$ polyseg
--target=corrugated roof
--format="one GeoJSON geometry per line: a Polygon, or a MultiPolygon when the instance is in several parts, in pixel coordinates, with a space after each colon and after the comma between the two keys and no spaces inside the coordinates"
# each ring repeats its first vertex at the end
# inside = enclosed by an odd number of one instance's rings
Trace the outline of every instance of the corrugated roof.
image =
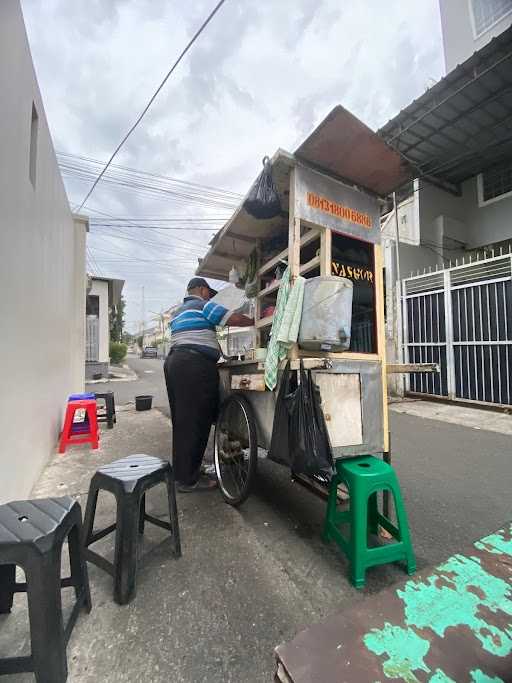
{"type": "Polygon", "coordinates": [[[460,183],[492,165],[512,156],[512,26],[448,74],[420,97],[414,101],[378,131],[378,135],[414,167],[418,177],[425,177],[442,186],[453,191],[458,191],[460,183]]]}

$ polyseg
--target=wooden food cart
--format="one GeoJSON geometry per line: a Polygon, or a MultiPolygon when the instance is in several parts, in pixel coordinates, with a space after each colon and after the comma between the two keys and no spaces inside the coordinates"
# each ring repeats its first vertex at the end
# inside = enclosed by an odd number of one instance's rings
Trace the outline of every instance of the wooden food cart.
{"type": "MultiPolygon", "coordinates": [[[[209,250],[198,266],[197,274],[226,281],[234,265],[242,273],[250,257],[256,256],[257,287],[253,348],[267,347],[272,328],[272,312],[281,283],[275,273],[277,267],[289,267],[291,284],[300,275],[307,279],[318,276],[335,275],[351,279],[353,286],[352,329],[350,348],[343,352],[302,350],[297,343],[288,350],[291,370],[297,370],[301,361],[312,374],[319,391],[334,458],[389,454],[384,322],[383,267],[380,240],[379,191],[370,191],[341,178],[329,170],[329,155],[343,154],[335,133],[350,124],[357,133],[367,154],[373,146],[380,153],[378,174],[372,169],[376,190],[402,183],[406,173],[398,156],[360,122],[338,106],[294,155],[279,150],[271,160],[273,176],[281,200],[282,214],[264,221],[254,218],[240,205],[231,219],[213,239],[209,250]],[[387,185],[377,185],[383,174],[388,174],[387,185]],[[306,157],[316,156],[321,163],[310,163],[306,157]]],[[[229,360],[220,366],[222,402],[215,437],[215,465],[222,493],[227,503],[240,504],[250,492],[258,460],[270,447],[277,393],[265,388],[264,363],[249,352],[244,360],[229,360]]],[[[343,162],[349,171],[354,165],[345,154],[343,162]]],[[[354,174],[360,174],[360,163],[354,174]]]]}

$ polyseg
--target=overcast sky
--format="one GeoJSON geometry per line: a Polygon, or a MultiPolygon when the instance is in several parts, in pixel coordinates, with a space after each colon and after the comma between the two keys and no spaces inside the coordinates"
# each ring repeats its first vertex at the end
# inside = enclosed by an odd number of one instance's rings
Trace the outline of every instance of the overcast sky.
{"type": "MultiPolygon", "coordinates": [[[[149,113],[123,149],[115,163],[146,171],[244,194],[259,171],[262,157],[281,147],[292,152],[336,104],[340,103],[376,130],[444,74],[438,0],[351,0],[227,0],[160,94],[149,113]]],[[[35,66],[56,150],[105,161],[147,102],[182,48],[215,4],[213,0],[21,0],[35,66]]],[[[135,330],[141,317],[141,287],[145,289],[147,325],[152,312],[167,308],[179,299],[211,234],[207,231],[159,232],[124,227],[120,240],[112,236],[115,229],[97,228],[88,236],[96,271],[125,280],[128,329],[135,330]]],[[[154,198],[104,184],[97,187],[86,208],[122,217],[229,216],[225,208],[178,203],[171,198],[154,198]]],[[[81,202],[91,182],[66,181],[70,201],[73,206],[81,202]]]]}

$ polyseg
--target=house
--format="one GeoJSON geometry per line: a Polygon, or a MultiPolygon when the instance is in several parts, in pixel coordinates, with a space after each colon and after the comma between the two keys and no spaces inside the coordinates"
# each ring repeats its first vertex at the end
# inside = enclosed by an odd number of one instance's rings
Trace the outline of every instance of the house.
{"type": "Polygon", "coordinates": [[[124,284],[123,280],[94,276],[90,276],[88,281],[86,303],[86,348],[85,371],[86,379],[90,379],[108,376],[109,362],[110,328],[110,314],[115,312],[115,308],[119,305],[124,284]]]}
{"type": "Polygon", "coordinates": [[[0,5],[0,161],[0,266],[1,314],[0,359],[2,389],[0,397],[0,432],[2,436],[0,455],[0,503],[27,497],[56,445],[68,394],[83,391],[84,381],[83,370],[85,355],[85,245],[88,226],[86,217],[72,215],[58,167],[32,60],[19,0],[1,0],[0,5]]]}
{"type": "Polygon", "coordinates": [[[488,404],[512,405],[512,394],[512,166],[512,1],[486,0],[440,0],[446,65],[451,69],[447,75],[385,125],[378,133],[417,171],[417,179],[397,198],[397,211],[390,210],[382,220],[385,251],[388,359],[439,363],[441,371],[437,376],[419,372],[406,378],[405,390],[420,394],[488,404]]]}
{"type": "Polygon", "coordinates": [[[475,52],[479,50],[512,25],[512,2],[508,0],[439,0],[446,73],[450,72],[459,64],[463,62],[475,52]]]}

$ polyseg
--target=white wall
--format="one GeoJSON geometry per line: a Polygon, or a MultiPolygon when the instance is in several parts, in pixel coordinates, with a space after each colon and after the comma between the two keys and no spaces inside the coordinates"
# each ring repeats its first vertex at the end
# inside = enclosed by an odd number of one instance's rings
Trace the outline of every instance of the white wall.
{"type": "Polygon", "coordinates": [[[98,361],[101,363],[109,363],[109,311],[108,282],[93,278],[91,291],[88,294],[99,297],[99,350],[98,361]]]}
{"type": "Polygon", "coordinates": [[[512,24],[512,13],[508,15],[476,39],[474,35],[469,4],[471,0],[439,0],[446,72],[450,71],[468,58],[476,51],[480,49],[493,38],[501,33],[512,24]]]}
{"type": "Polygon", "coordinates": [[[477,178],[473,177],[461,185],[462,194],[459,198],[422,180],[420,192],[414,195],[418,205],[420,228],[420,247],[400,243],[400,260],[401,276],[405,277],[432,266],[442,267],[448,259],[454,260],[462,257],[468,249],[474,249],[498,242],[512,239],[512,197],[507,197],[479,207],[477,195],[477,178]]]}
{"type": "Polygon", "coordinates": [[[0,373],[2,388],[0,395],[0,502],[27,497],[56,444],[67,394],[83,390],[85,347],[83,331],[85,284],[85,224],[73,221],[57,164],[32,63],[20,7],[18,0],[0,0],[0,204],[0,373]],[[33,102],[39,115],[36,179],[34,188],[29,178],[30,132],[33,102]]]}
{"type": "Polygon", "coordinates": [[[469,246],[473,248],[498,242],[512,238],[512,196],[496,200],[481,207],[478,206],[477,189],[477,177],[467,180],[463,185],[463,196],[467,208],[466,219],[468,230],[468,238],[469,246]]]}

